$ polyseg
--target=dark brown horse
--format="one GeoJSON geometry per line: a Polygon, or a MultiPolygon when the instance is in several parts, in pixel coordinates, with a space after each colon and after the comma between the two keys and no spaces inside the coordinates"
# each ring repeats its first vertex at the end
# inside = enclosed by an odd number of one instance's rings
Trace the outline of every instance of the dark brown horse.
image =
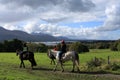
{"type": "Polygon", "coordinates": [[[23,60],[29,60],[31,64],[32,69],[34,65],[35,67],[37,65],[35,60],[34,57],[34,53],[29,51],[26,51],[16,50],[16,54],[18,57],[18,54],[21,61],[20,66],[21,69],[22,65],[25,69],[25,65],[23,60]]]}

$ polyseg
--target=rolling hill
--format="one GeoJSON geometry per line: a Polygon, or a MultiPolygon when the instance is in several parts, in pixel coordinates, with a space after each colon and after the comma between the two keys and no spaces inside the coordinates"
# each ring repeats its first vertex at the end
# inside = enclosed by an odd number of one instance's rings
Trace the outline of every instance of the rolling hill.
{"type": "MultiPolygon", "coordinates": [[[[8,40],[17,39],[25,41],[27,41],[31,42],[29,41],[33,42],[46,41],[54,41],[61,40],[61,37],[55,37],[51,35],[42,33],[32,33],[30,34],[23,31],[17,30],[9,30],[5,29],[2,27],[0,27],[0,41],[8,40]]],[[[64,37],[63,37],[63,39],[68,39],[64,37]]]]}

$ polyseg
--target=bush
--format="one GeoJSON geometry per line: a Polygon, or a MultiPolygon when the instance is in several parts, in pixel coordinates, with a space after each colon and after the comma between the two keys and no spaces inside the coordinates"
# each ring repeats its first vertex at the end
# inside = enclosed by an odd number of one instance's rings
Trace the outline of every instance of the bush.
{"type": "Polygon", "coordinates": [[[0,43],[0,51],[3,52],[15,52],[17,48],[18,49],[22,50],[23,41],[16,39],[12,39],[14,40],[8,40],[10,41],[6,40],[2,43],[0,43]]]}
{"type": "Polygon", "coordinates": [[[110,70],[116,71],[116,70],[120,69],[120,65],[114,62],[115,63],[108,64],[105,68],[105,69],[110,70]]]}
{"type": "Polygon", "coordinates": [[[117,50],[120,51],[120,41],[117,46],[117,50]]]}
{"type": "Polygon", "coordinates": [[[105,60],[101,58],[96,58],[95,56],[95,59],[90,59],[92,60],[88,61],[86,65],[89,67],[87,68],[91,68],[98,67],[105,63],[105,60]]]}
{"type": "Polygon", "coordinates": [[[88,47],[84,45],[79,42],[74,42],[76,43],[73,43],[69,46],[69,50],[75,51],[79,53],[85,52],[89,52],[89,51],[88,47]]]}
{"type": "Polygon", "coordinates": [[[113,51],[120,51],[120,40],[118,40],[113,44],[112,44],[110,49],[113,51]]]}
{"type": "Polygon", "coordinates": [[[38,44],[34,43],[28,43],[27,46],[28,46],[28,50],[34,52],[47,52],[47,48],[48,49],[46,45],[41,43],[38,44]]]}

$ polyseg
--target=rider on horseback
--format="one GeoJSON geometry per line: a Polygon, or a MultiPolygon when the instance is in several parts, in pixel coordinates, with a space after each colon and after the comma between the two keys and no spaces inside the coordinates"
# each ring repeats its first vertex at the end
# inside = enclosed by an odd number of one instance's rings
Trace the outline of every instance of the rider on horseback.
{"type": "Polygon", "coordinates": [[[65,52],[66,54],[66,44],[64,40],[62,40],[61,43],[61,47],[59,55],[59,59],[61,62],[62,56],[65,52]]]}
{"type": "Polygon", "coordinates": [[[26,51],[28,51],[28,47],[27,47],[26,43],[24,43],[23,48],[23,52],[26,51]]]}
{"type": "Polygon", "coordinates": [[[29,57],[28,46],[27,48],[27,43],[24,43],[23,45],[23,49],[22,56],[24,56],[24,54],[27,54],[26,58],[27,57],[28,58],[29,57]]]}

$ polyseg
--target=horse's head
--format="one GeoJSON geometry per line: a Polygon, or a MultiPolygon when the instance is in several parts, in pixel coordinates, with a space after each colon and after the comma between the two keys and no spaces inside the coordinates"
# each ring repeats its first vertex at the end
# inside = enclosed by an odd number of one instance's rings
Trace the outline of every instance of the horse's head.
{"type": "Polygon", "coordinates": [[[49,57],[51,54],[51,49],[48,49],[47,54],[49,57]]]}
{"type": "Polygon", "coordinates": [[[18,56],[20,54],[21,50],[17,49],[16,52],[16,56],[18,56]]]}
{"type": "Polygon", "coordinates": [[[47,57],[51,57],[50,58],[54,56],[55,59],[58,51],[55,51],[51,49],[48,49],[47,55],[49,56],[47,57]]]}

